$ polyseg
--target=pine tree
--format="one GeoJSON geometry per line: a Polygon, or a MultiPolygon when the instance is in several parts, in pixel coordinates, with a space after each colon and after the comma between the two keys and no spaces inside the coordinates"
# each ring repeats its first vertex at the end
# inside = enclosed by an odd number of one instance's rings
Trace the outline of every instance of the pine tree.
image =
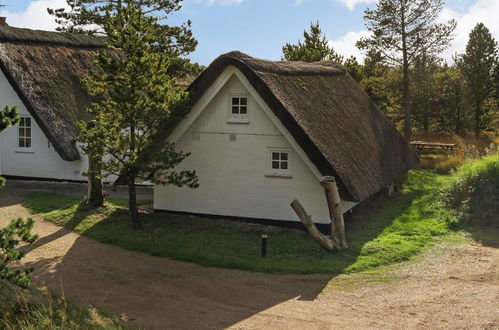
{"type": "MultiPolygon", "coordinates": [[[[107,14],[115,15],[121,7],[129,3],[141,7],[144,14],[154,16],[160,19],[166,18],[169,14],[180,9],[182,0],[135,0],[131,1],[117,0],[66,0],[67,4],[71,9],[67,10],[65,8],[53,9],[51,8],[47,9],[49,14],[55,17],[56,22],[59,26],[57,30],[63,32],[93,34],[105,34],[104,27],[107,18],[107,14]]],[[[190,26],[190,22],[188,22],[186,27],[190,26]]]]}
{"type": "Polygon", "coordinates": [[[310,32],[304,31],[303,35],[304,37],[304,42],[298,41],[298,44],[291,44],[287,43],[282,49],[283,53],[283,60],[294,61],[314,62],[321,61],[331,61],[339,63],[343,62],[343,57],[335,52],[331,46],[330,48],[328,41],[322,32],[319,26],[318,20],[315,24],[311,22],[310,28],[310,32]]]}
{"type": "MultiPolygon", "coordinates": [[[[30,233],[33,226],[33,220],[29,219],[25,221],[20,218],[12,221],[5,227],[0,229],[0,279],[4,279],[12,283],[25,288],[30,282],[29,274],[32,272],[32,269],[24,269],[19,267],[9,268],[8,266],[18,261],[23,257],[25,253],[19,250],[18,246],[20,242],[31,244],[38,238],[30,233]]],[[[16,125],[19,121],[19,117],[16,106],[5,106],[0,112],[0,133],[11,126],[16,125]]],[[[0,186],[5,184],[4,178],[0,177],[0,186]]]]}
{"type": "MultiPolygon", "coordinates": [[[[83,81],[89,93],[100,100],[88,110],[95,118],[96,125],[80,124],[81,133],[80,140],[85,143],[84,151],[91,154],[97,152],[107,155],[102,163],[104,171],[125,177],[128,186],[129,194],[129,207],[133,225],[136,229],[141,227],[136,200],[135,183],[137,179],[151,180],[158,184],[185,185],[195,189],[198,185],[195,171],[175,171],[175,167],[189,154],[176,151],[173,144],[162,140],[160,144],[155,144],[156,137],[177,122],[178,116],[172,111],[176,105],[180,104],[188,99],[188,94],[176,81],[184,75],[183,65],[187,62],[179,57],[195,47],[195,40],[179,38],[173,39],[171,35],[163,33],[166,29],[159,22],[157,17],[147,15],[142,7],[129,0],[123,0],[123,7],[116,13],[107,12],[104,25],[107,47],[98,51],[96,63],[100,69],[92,72],[83,81]]],[[[189,35],[178,26],[177,31],[179,36],[189,35]]]]}
{"type": "MultiPolygon", "coordinates": [[[[171,13],[181,8],[181,0],[133,0],[129,1],[119,0],[65,0],[71,9],[48,9],[49,14],[53,15],[59,26],[57,30],[63,32],[105,35],[105,25],[107,20],[117,14],[123,6],[130,4],[140,7],[145,16],[155,17],[159,20],[166,18],[171,13]]],[[[102,179],[102,147],[96,146],[96,150],[89,153],[89,163],[87,172],[89,189],[87,195],[87,203],[94,207],[102,206],[104,202],[102,179]]],[[[190,28],[191,21],[179,27],[162,24],[158,32],[171,38],[171,43],[167,52],[177,51],[177,56],[188,53],[194,50],[197,43],[193,37],[190,28]]],[[[201,71],[198,65],[190,63],[188,59],[178,57],[169,69],[177,74],[182,70],[185,75],[189,74],[196,75],[201,71]]]]}
{"type": "Polygon", "coordinates": [[[31,283],[29,275],[34,269],[20,267],[14,264],[24,257],[25,252],[19,249],[20,242],[21,243],[31,244],[38,239],[38,236],[31,233],[34,223],[34,221],[30,218],[24,221],[21,217],[17,219],[13,220],[5,227],[0,229],[0,280],[6,280],[21,287],[26,287],[31,283]],[[8,267],[13,264],[15,265],[12,267],[8,267]]]}
{"type": "Polygon", "coordinates": [[[365,9],[364,16],[367,29],[372,33],[372,37],[359,39],[356,46],[365,51],[374,50],[383,55],[384,60],[388,63],[402,66],[403,77],[404,136],[409,140],[412,133],[412,111],[410,101],[410,81],[409,72],[411,64],[424,53],[430,56],[438,54],[448,46],[457,23],[453,19],[445,24],[436,22],[443,5],[443,0],[379,0],[376,9],[365,9]]]}
{"type": "Polygon", "coordinates": [[[493,96],[495,82],[494,71],[498,61],[498,52],[497,43],[490,33],[487,27],[482,23],[478,23],[470,33],[465,52],[462,57],[463,62],[462,66],[464,75],[467,81],[470,91],[474,109],[474,132],[477,137],[486,126],[483,120],[484,114],[483,107],[484,103],[488,98],[493,96]]]}

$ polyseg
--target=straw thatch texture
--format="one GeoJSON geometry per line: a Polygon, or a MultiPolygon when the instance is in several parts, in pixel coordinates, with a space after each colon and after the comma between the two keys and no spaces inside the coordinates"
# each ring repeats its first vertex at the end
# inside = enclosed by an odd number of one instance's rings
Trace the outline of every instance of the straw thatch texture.
{"type": "Polygon", "coordinates": [[[93,63],[93,53],[100,44],[99,38],[80,35],[65,34],[54,32],[37,31],[8,27],[0,27],[0,68],[14,88],[26,107],[61,157],[65,160],[72,161],[80,158],[75,142],[79,133],[76,124],[78,120],[89,120],[89,115],[85,110],[89,105],[91,100],[81,84],[81,80],[88,70],[95,67],[93,63]]]}
{"type": "Polygon", "coordinates": [[[273,62],[253,58],[239,52],[231,52],[218,57],[194,82],[190,87],[199,98],[228,65],[234,65],[243,73],[304,150],[323,175],[333,175],[339,179],[340,192],[345,200],[363,201],[403,176],[417,161],[417,157],[401,135],[377,108],[363,89],[341,66],[327,62],[314,63],[294,62],[273,62]]]}

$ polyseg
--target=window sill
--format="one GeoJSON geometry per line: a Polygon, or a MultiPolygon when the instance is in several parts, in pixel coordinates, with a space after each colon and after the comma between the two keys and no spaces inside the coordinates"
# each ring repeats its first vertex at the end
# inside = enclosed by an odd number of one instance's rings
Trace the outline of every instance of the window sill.
{"type": "Polygon", "coordinates": [[[292,178],[292,174],[289,172],[266,172],[265,175],[265,177],[269,177],[284,178],[292,178]]]}
{"type": "Polygon", "coordinates": [[[227,118],[227,123],[232,124],[248,124],[250,123],[249,119],[230,118],[228,120],[227,118]]]}
{"type": "Polygon", "coordinates": [[[18,153],[34,154],[35,153],[33,149],[29,149],[25,148],[27,149],[17,149],[13,152],[18,153]]]}

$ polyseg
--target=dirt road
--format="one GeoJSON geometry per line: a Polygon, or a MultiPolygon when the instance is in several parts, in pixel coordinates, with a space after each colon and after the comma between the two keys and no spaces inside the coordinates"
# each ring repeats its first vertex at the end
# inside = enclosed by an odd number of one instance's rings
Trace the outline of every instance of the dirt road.
{"type": "MultiPolygon", "coordinates": [[[[332,277],[323,275],[271,275],[232,270],[207,268],[188,263],[159,258],[125,250],[85,238],[37,218],[35,230],[41,238],[31,249],[22,263],[35,268],[33,279],[38,285],[45,285],[59,292],[63,289],[66,297],[78,304],[95,306],[124,316],[133,324],[153,329],[216,329],[230,327],[236,329],[263,329],[400,328],[470,328],[499,329],[499,246],[489,246],[473,243],[462,245],[446,244],[432,249],[420,261],[397,266],[383,275],[361,275],[332,277]]],[[[23,192],[0,191],[0,227],[16,216],[28,216],[28,212],[19,204],[25,197],[23,192]]]]}

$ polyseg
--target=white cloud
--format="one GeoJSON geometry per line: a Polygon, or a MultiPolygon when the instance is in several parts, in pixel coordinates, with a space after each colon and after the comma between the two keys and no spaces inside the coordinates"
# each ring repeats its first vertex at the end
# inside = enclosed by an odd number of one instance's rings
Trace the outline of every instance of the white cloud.
{"type": "Polygon", "coordinates": [[[21,12],[11,12],[7,10],[2,10],[2,15],[7,17],[7,23],[12,26],[26,28],[45,30],[54,30],[57,26],[54,20],[54,18],[47,13],[47,8],[51,8],[56,9],[65,7],[67,8],[66,0],[36,0],[31,2],[25,10],[21,12]]]}
{"type": "Polygon", "coordinates": [[[353,55],[357,60],[358,62],[362,62],[364,56],[361,52],[355,45],[356,41],[363,37],[367,37],[371,34],[366,30],[362,30],[357,32],[351,31],[346,34],[338,39],[329,41],[330,44],[336,52],[342,55],[346,58],[348,58],[353,55]]]}
{"type": "Polygon", "coordinates": [[[350,11],[354,10],[355,6],[358,4],[363,4],[361,3],[368,4],[372,4],[377,3],[378,0],[336,0],[347,7],[350,11]]]}
{"type": "MultiPolygon", "coordinates": [[[[457,52],[460,53],[464,52],[469,37],[469,33],[474,26],[480,22],[484,23],[490,31],[493,37],[499,41],[499,19],[497,19],[497,13],[499,13],[499,1],[495,0],[479,0],[472,5],[457,11],[447,7],[443,9],[439,17],[439,21],[444,22],[454,18],[457,22],[457,27],[455,31],[455,37],[451,43],[450,47],[440,55],[450,63],[452,60],[452,55],[457,52]]],[[[369,36],[369,32],[365,30],[356,32],[351,31],[341,37],[330,42],[335,51],[346,57],[352,55],[356,57],[359,62],[363,60],[364,56],[355,46],[355,42],[361,38],[369,36]]],[[[359,0],[353,0],[349,2],[359,2],[359,0]]],[[[347,0],[339,0],[343,2],[347,2],[347,0]]]]}
{"type": "Polygon", "coordinates": [[[441,21],[447,21],[454,18],[457,22],[457,27],[455,31],[455,37],[450,48],[445,51],[441,56],[451,62],[452,55],[457,52],[460,53],[464,52],[471,31],[477,23],[482,22],[490,31],[493,37],[497,40],[499,39],[499,19],[497,18],[499,11],[499,1],[495,0],[478,0],[477,2],[464,10],[458,12],[447,7],[442,10],[439,19],[441,21]]]}

